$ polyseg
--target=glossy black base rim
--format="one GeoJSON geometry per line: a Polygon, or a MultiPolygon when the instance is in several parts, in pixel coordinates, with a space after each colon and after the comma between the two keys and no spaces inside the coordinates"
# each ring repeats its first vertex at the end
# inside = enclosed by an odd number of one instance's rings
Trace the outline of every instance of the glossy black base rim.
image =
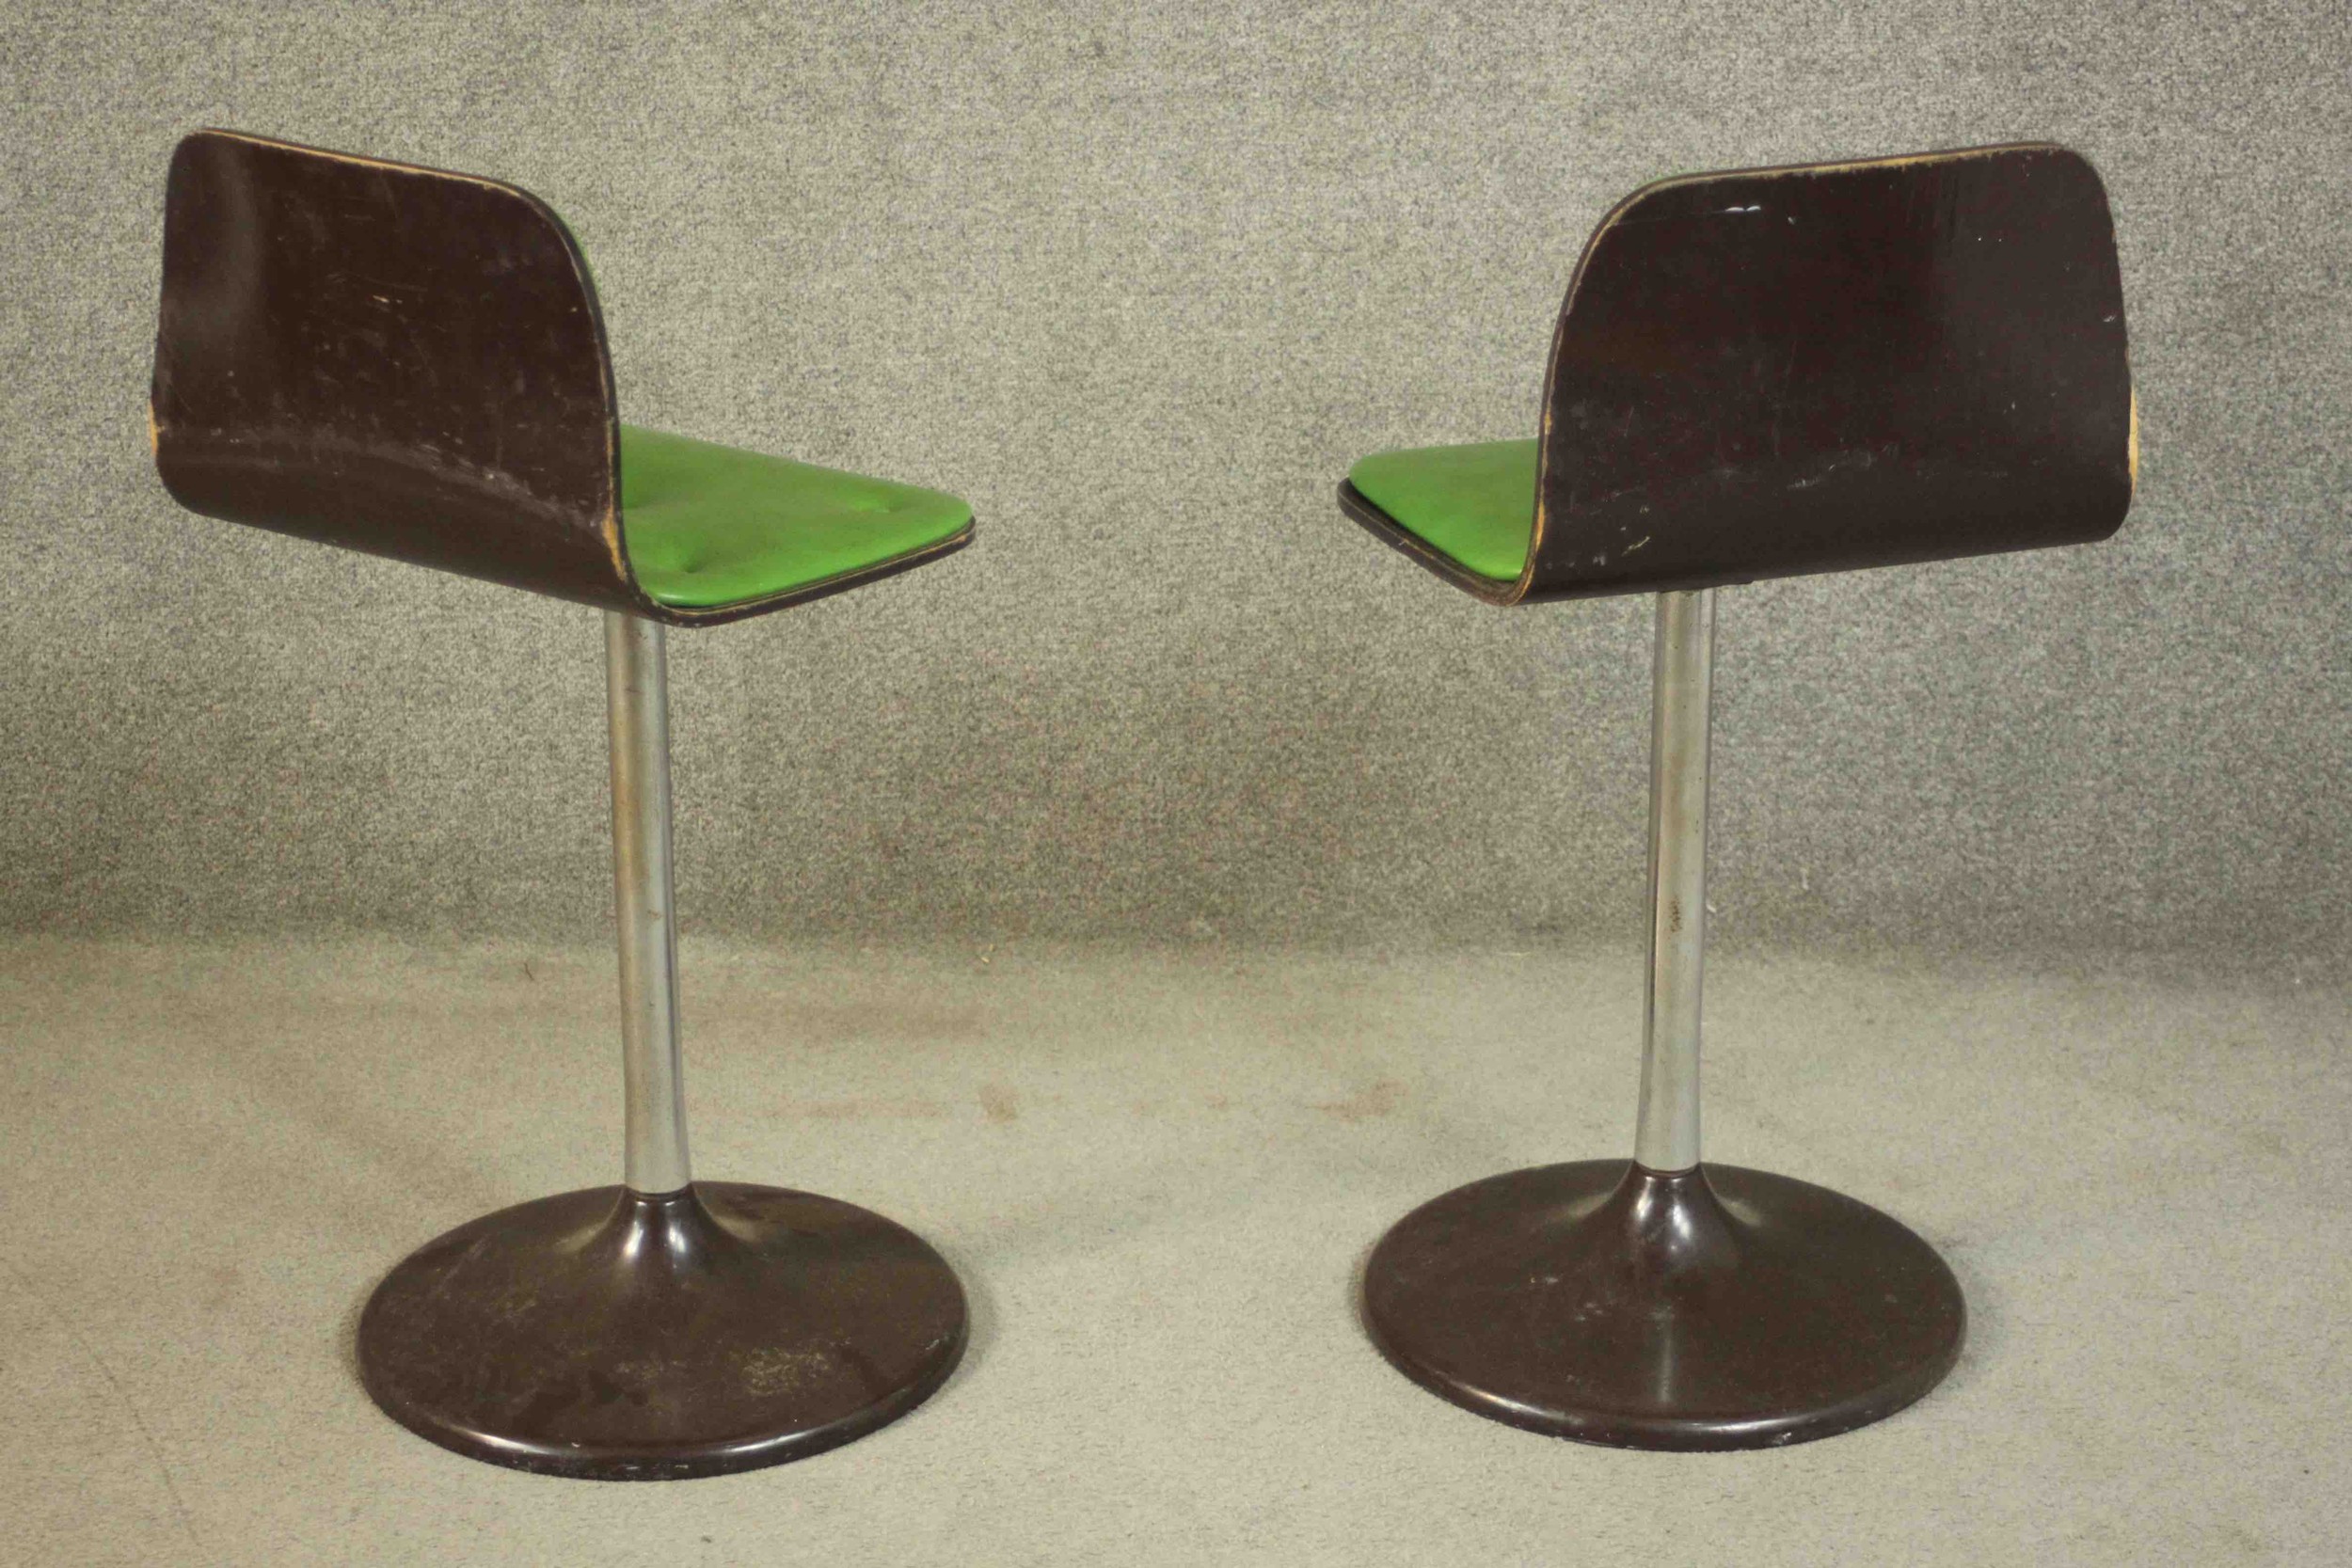
{"type": "Polygon", "coordinates": [[[1534,1432],[1612,1447],[1684,1451],[1772,1448],[1831,1436],[1885,1418],[1919,1400],[1951,1370],[1964,1340],[1965,1308],[1957,1280],[1934,1250],[1902,1224],[1859,1201],[1793,1179],[1725,1165],[1661,1175],[1615,1160],[1519,1170],[1454,1190],[1405,1216],[1382,1240],[1367,1264],[1361,1307],[1367,1333],[1391,1364],[1430,1391],[1481,1416],[1534,1432]]]}
{"type": "Polygon", "coordinates": [[[816,1195],[736,1183],[701,1183],[676,1194],[650,1196],[611,1187],[557,1195],[486,1215],[426,1243],[386,1276],[362,1312],[357,1344],[363,1383],[379,1408],[411,1432],[465,1457],[539,1474],[609,1481],[676,1480],[736,1473],[808,1458],[868,1434],[913,1410],[943,1385],[960,1361],[968,1336],[964,1294],[951,1269],[921,1238],[872,1212],[816,1195]]]}

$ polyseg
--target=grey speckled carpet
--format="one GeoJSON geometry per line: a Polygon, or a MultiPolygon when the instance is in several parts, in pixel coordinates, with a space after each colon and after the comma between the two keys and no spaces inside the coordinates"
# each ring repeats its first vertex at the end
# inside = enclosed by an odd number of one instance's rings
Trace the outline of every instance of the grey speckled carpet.
{"type": "Polygon", "coordinates": [[[1589,1449],[1501,1428],[1442,1403],[1386,1368],[1354,1322],[1352,1277],[1385,1225],[1422,1199],[1478,1175],[1629,1148],[1639,1013],[1636,954],[1578,949],[1458,958],[689,946],[690,1096],[704,1174],[817,1188],[878,1208],[929,1235],[962,1274],[976,1311],[973,1349],[946,1389],[898,1426],[823,1457],[752,1475],[656,1487],[532,1479],[458,1459],[405,1434],[368,1404],[349,1360],[354,1315],[383,1268],[478,1211],[617,1177],[618,1072],[605,955],[504,947],[103,945],[50,941],[0,946],[0,1144],[12,1162],[0,1204],[0,1560],[54,1563],[1432,1563],[2336,1564],[2352,1553],[2352,1389],[2345,1381],[2352,1176],[2334,1155],[2352,1108],[2343,989],[1784,959],[1717,966],[1708,1126],[1715,1155],[1832,1184],[1896,1212],[1946,1252],[1968,1293],[1972,1335],[1956,1373],[1924,1402],[1873,1429],[1772,1453],[1664,1457],[1589,1449]]]}

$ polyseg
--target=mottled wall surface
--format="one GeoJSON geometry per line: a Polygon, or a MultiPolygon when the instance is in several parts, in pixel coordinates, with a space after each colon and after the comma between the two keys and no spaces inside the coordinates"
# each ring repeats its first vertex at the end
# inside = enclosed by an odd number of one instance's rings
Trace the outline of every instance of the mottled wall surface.
{"type": "Polygon", "coordinates": [[[1724,594],[1719,658],[1717,928],[1726,942],[1909,942],[1982,952],[2147,951],[2322,962],[2345,952],[2351,686],[2345,496],[2352,493],[2352,35],[2335,0],[2264,8],[2047,5],[1431,6],[1364,6],[333,7],[14,7],[0,23],[0,531],[11,565],[0,581],[0,924],[178,932],[347,925],[594,936],[609,916],[599,630],[590,611],[178,514],[151,476],[143,430],[166,158],[180,133],[205,122],[514,179],[565,214],[597,272],[628,420],[957,490],[982,519],[975,548],[929,571],[778,617],[673,638],[683,904],[694,927],[990,941],[1053,935],[1525,944],[1638,932],[1649,608],[1640,599],[1498,612],[1440,586],[1340,519],[1331,490],[1351,459],[1381,445],[1531,435],[1550,323],[1585,233],[1624,191],[1667,173],[2039,137],[2072,144],[2102,167],[2118,218],[2143,420],[2140,499],[2119,539],[2095,548],[1761,585],[1724,594]]]}

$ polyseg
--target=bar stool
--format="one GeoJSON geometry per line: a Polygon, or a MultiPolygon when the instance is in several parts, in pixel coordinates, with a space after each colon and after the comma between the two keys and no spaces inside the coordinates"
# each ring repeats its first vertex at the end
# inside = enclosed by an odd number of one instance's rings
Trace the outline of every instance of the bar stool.
{"type": "Polygon", "coordinates": [[[363,1309],[357,1353],[367,1391],[396,1421],[459,1454],[528,1470],[600,1479],[661,1479],[739,1471],[822,1452],[903,1415],[943,1384],[961,1355],[967,1321],[960,1282],[931,1246],[893,1222],[844,1201],[779,1188],[691,1179],[676,1018],[664,626],[710,625],[780,610],[939,559],[971,540],[971,509],[951,496],[620,425],[599,310],[584,261],[556,214],[524,191],[492,181],[206,130],[181,142],[169,169],[151,435],[162,483],[189,510],[591,605],[604,610],[627,1122],[625,1183],[529,1201],[457,1227],[394,1267],[363,1309]]]}
{"type": "Polygon", "coordinates": [[[1640,189],[1603,218],[1578,264],[1556,331],[1538,439],[1384,452],[1358,462],[1339,492],[1345,514],[1449,582],[1499,606],[1645,591],[1657,594],[1649,864],[1651,924],[1643,1068],[1633,1158],[1560,1164],[1488,1178],[1443,1195],[1399,1220],[1370,1256],[1360,1306],[1369,1334],[1392,1365],[1434,1392],[1486,1417],[1539,1432],[1621,1447],[1703,1450],[1773,1446],[1840,1433],[1893,1414],[1934,1387],[1960,1354],[1965,1312],[1955,1276],[1925,1241],[1875,1208],[1793,1178],[1700,1161],[1699,1055],[1709,718],[1716,589],[1756,579],[2098,541],[2121,527],[2137,478],[2137,425],[2111,221],[2097,175],[2074,152],[2034,145],[1678,178],[1640,189]]]}

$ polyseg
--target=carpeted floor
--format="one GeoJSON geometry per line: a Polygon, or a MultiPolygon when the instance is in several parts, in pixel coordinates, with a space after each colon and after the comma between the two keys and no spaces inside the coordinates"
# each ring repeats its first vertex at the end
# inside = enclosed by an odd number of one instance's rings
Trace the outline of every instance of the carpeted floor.
{"type": "Polygon", "coordinates": [[[2352,1553],[2352,1382],[2346,1375],[2352,1178],[2342,1160],[2347,994],[2305,983],[1729,958],[1710,974],[1709,1152],[1832,1184],[1897,1212],[1945,1251],[1968,1291],[1972,1336],[1957,1372],[1923,1403],[1875,1429],[1773,1453],[1678,1457],[1597,1450],[1494,1427],[1422,1393],[1382,1364],[1355,1325],[1352,1279],[1384,1225],[1423,1198],[1480,1174],[1627,1148],[1638,1027],[1638,956],[1610,950],[1458,958],[1055,950],[689,949],[689,1085],[702,1173],[810,1187],[874,1206],[925,1232],[961,1271],[976,1312],[972,1351],[946,1388],[907,1420],[829,1456],[752,1475],[653,1487],[560,1482],[470,1464],[408,1436],[373,1411],[353,1376],[352,1323],[377,1275],[413,1245],[489,1207],[617,1178],[618,1088],[608,958],[602,952],[351,945],[200,947],[22,941],[0,947],[0,1143],[10,1163],[0,1219],[0,1560],[29,1563],[2330,1563],[2352,1553]]]}

